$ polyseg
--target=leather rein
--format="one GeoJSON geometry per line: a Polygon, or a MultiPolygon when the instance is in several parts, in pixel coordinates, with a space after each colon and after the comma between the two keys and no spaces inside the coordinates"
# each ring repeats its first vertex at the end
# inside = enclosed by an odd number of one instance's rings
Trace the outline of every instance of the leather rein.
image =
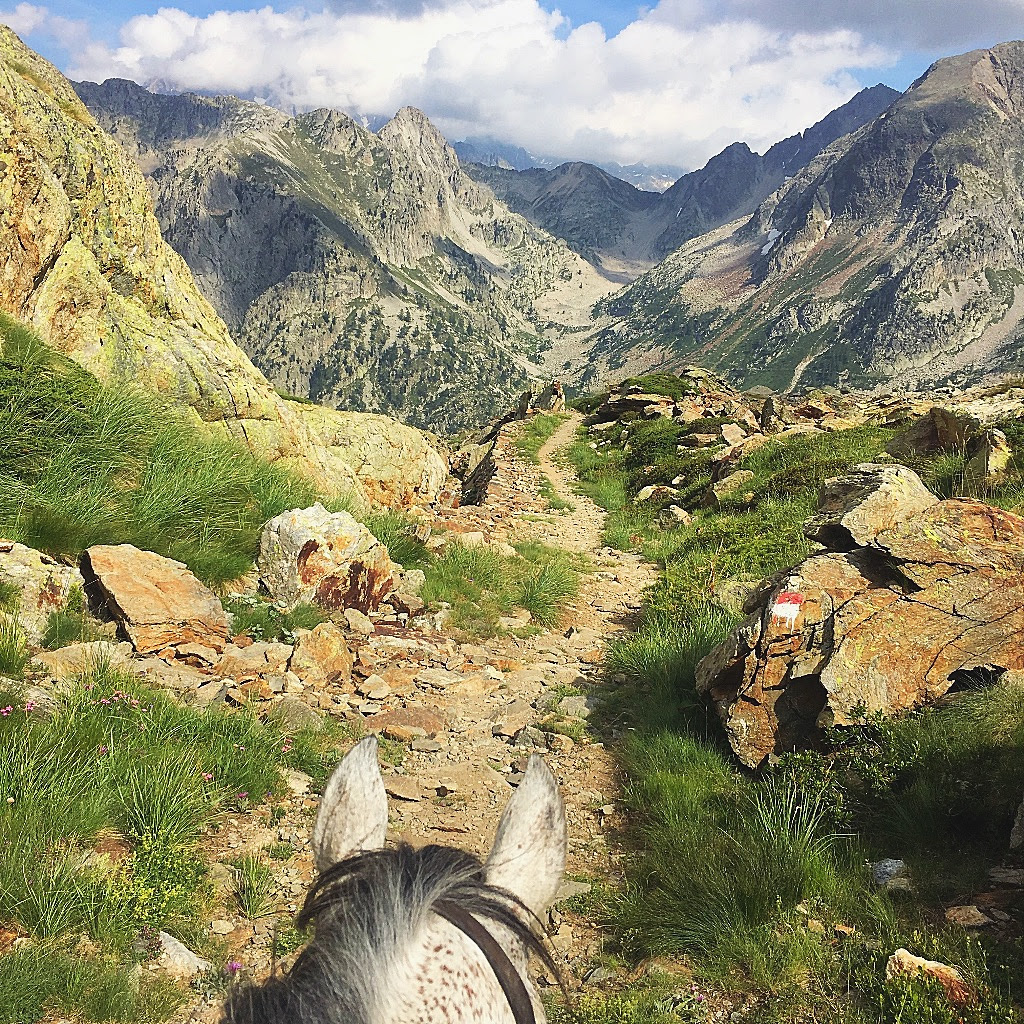
{"type": "Polygon", "coordinates": [[[466,910],[447,901],[440,901],[434,905],[433,911],[459,929],[478,946],[491,968],[500,985],[517,1024],[536,1024],[533,1002],[525,982],[505,951],[487,928],[476,918],[466,910]]]}

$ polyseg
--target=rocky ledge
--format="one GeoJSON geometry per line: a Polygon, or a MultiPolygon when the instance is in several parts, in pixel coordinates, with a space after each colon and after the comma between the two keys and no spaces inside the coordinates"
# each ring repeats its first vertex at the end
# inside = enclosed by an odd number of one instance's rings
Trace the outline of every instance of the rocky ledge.
{"type": "Polygon", "coordinates": [[[899,712],[939,697],[958,684],[985,681],[1024,667],[1024,518],[974,500],[937,500],[910,469],[900,466],[867,464],[827,484],[819,514],[809,521],[804,531],[824,549],[762,584],[746,602],[747,619],[697,666],[697,686],[714,701],[736,756],[746,765],[756,767],[773,755],[817,744],[825,727],[852,724],[866,714],[899,712]]]}

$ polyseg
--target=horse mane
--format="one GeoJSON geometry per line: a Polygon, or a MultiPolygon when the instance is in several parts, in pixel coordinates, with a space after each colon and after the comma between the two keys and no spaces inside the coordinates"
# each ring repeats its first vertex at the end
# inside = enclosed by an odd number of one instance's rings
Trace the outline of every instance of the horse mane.
{"type": "Polygon", "coordinates": [[[243,985],[231,995],[224,1010],[224,1024],[376,1024],[374,1008],[399,959],[432,913],[443,911],[445,905],[457,907],[481,919],[503,926],[528,951],[534,952],[557,978],[560,974],[542,940],[539,920],[513,893],[487,883],[483,861],[462,850],[432,844],[418,849],[401,842],[397,847],[361,852],[337,863],[322,873],[310,890],[295,923],[301,929],[313,927],[314,937],[287,972],[273,976],[261,984],[243,985]]]}

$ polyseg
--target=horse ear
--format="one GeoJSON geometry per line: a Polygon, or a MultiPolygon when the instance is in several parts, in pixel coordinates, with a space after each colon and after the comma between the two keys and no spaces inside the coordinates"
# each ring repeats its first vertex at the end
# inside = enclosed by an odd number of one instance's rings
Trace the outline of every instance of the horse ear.
{"type": "Polygon", "coordinates": [[[369,736],[354,746],[341,761],[329,780],[323,794],[312,833],[312,843],[316,867],[322,872],[334,864],[358,852],[379,849],[384,845],[388,815],[387,798],[378,763],[376,736],[369,736]]]}
{"type": "Polygon", "coordinates": [[[486,875],[489,883],[506,889],[519,897],[528,908],[538,915],[544,910],[556,893],[564,872],[567,844],[564,804],[555,779],[541,757],[535,754],[530,758],[524,778],[503,812],[493,846],[486,862],[486,875]]]}

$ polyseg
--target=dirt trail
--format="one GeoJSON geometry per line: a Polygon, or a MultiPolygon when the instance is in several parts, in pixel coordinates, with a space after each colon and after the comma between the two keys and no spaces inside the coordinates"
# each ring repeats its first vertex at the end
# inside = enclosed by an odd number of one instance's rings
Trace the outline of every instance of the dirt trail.
{"type": "MultiPolygon", "coordinates": [[[[573,490],[573,473],[555,457],[573,439],[580,420],[574,415],[541,449],[538,466],[521,459],[514,445],[522,424],[503,427],[496,449],[497,475],[487,504],[448,511],[433,524],[435,533],[483,533],[485,542],[499,544],[534,538],[582,554],[590,564],[579,595],[556,628],[533,629],[521,618],[515,631],[477,643],[464,643],[430,630],[379,626],[375,635],[355,639],[357,684],[371,675],[386,681],[384,697],[321,693],[318,705],[395,741],[382,749],[393,763],[384,767],[391,812],[389,837],[463,847],[481,855],[487,853],[499,815],[530,752],[541,752],[557,777],[566,801],[569,833],[569,861],[563,894],[585,891],[590,881],[618,876],[617,853],[609,839],[621,823],[613,761],[587,720],[607,680],[601,664],[608,640],[633,625],[643,591],[654,579],[654,568],[637,556],[601,546],[604,511],[573,490]],[[540,493],[544,474],[571,509],[553,513],[540,493]]],[[[317,800],[305,792],[296,792],[283,820],[272,824],[256,815],[232,821],[219,837],[224,857],[286,841],[294,846],[294,857],[274,869],[285,898],[281,908],[293,910],[300,902],[313,872],[307,843],[317,800]]],[[[555,904],[553,942],[572,974],[581,975],[599,956],[601,937],[587,920],[555,904]]],[[[228,940],[237,958],[259,974],[268,967],[271,921],[250,923],[236,919],[228,940]]],[[[296,791],[306,787],[303,778],[292,779],[296,791]]]]}
{"type": "Polygon", "coordinates": [[[602,536],[605,514],[589,497],[574,492],[575,474],[556,460],[556,456],[573,441],[582,420],[577,414],[566,420],[538,452],[539,471],[548,477],[557,496],[563,501],[573,506],[573,512],[556,518],[553,543],[568,550],[595,555],[602,547],[602,536]]]}

